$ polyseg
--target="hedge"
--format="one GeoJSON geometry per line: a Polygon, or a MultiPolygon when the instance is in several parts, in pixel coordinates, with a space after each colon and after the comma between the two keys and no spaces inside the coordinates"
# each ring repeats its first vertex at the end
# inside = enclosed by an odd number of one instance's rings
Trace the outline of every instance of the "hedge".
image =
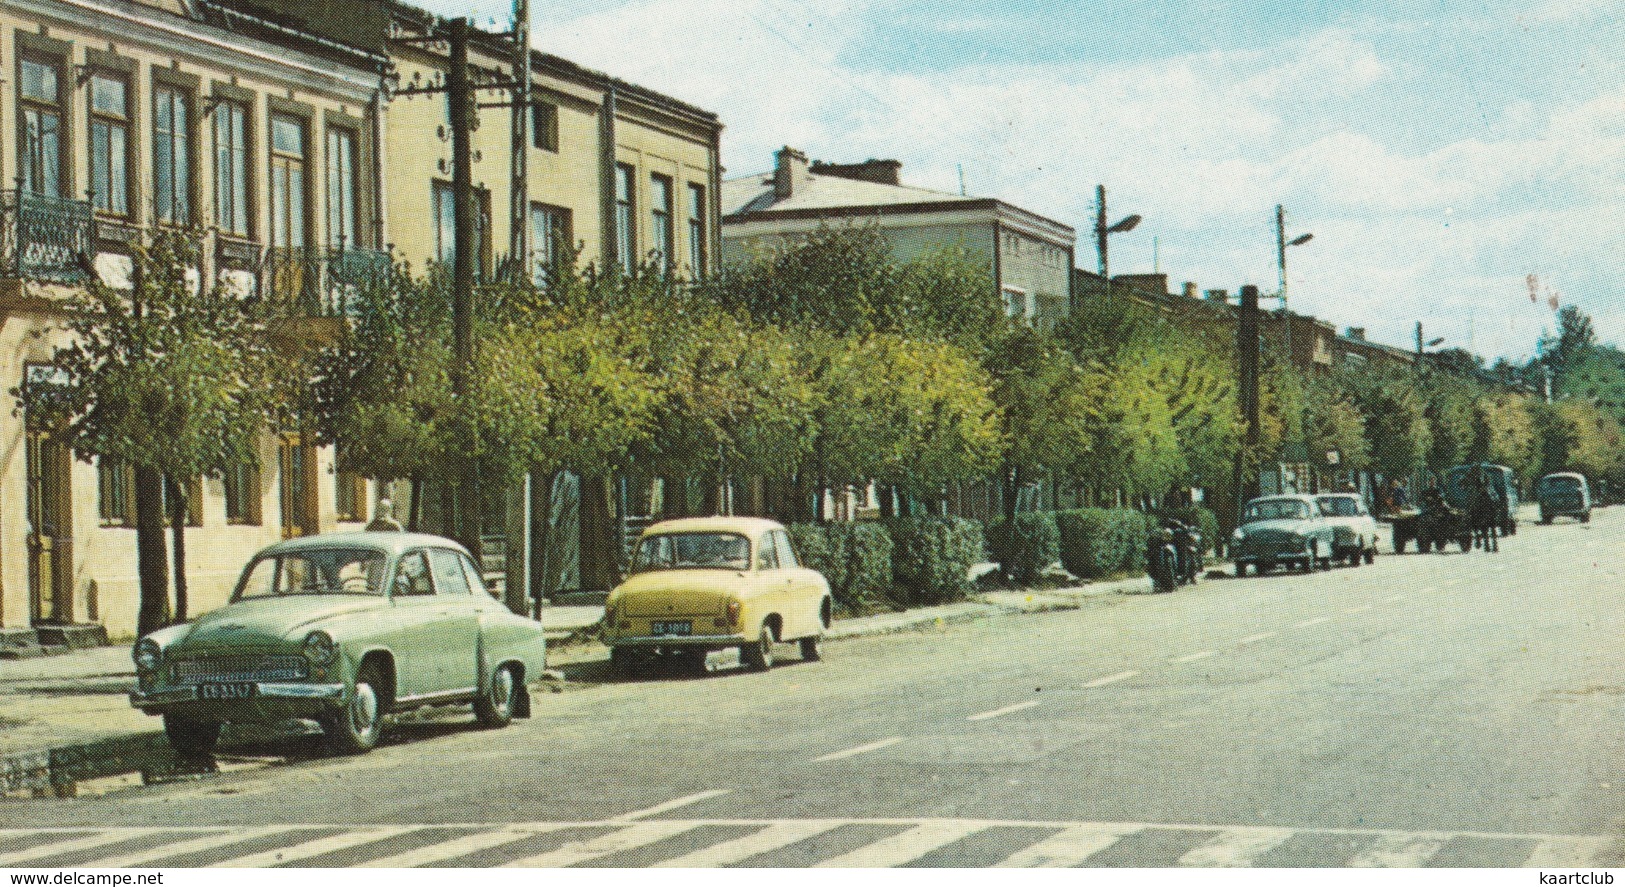
{"type": "Polygon", "coordinates": [[[1054,513],[1059,535],[1060,560],[1068,571],[1082,578],[1095,579],[1118,573],[1138,571],[1144,569],[1144,549],[1148,524],[1145,514],[1130,509],[1081,508],[1054,513]]]}
{"type": "Polygon", "coordinates": [[[837,523],[825,525],[798,523],[788,527],[795,548],[804,564],[824,575],[838,604],[852,611],[886,593],[892,582],[892,539],[886,528],[874,523],[837,523]]]}
{"type": "Polygon", "coordinates": [[[1202,536],[1204,551],[1214,551],[1219,541],[1220,530],[1218,518],[1214,512],[1201,506],[1184,506],[1173,508],[1165,508],[1158,511],[1156,517],[1158,521],[1168,518],[1177,519],[1187,524],[1195,524],[1202,536]]]}
{"type": "Polygon", "coordinates": [[[892,539],[892,577],[908,605],[941,603],[961,598],[970,588],[968,569],[981,560],[985,545],[982,525],[977,521],[960,518],[924,517],[895,519],[885,522],[892,539]]]}
{"type": "Polygon", "coordinates": [[[993,559],[999,563],[1005,576],[1018,585],[1030,585],[1037,581],[1042,573],[1060,557],[1060,539],[1055,513],[1046,511],[1020,512],[1011,520],[996,518],[987,528],[988,543],[993,559]]]}

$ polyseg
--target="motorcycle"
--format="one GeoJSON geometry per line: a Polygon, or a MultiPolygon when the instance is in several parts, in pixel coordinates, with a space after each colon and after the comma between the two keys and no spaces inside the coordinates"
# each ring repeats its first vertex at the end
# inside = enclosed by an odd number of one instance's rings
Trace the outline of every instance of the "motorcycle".
{"type": "Polygon", "coordinates": [[[1168,527],[1158,527],[1148,533],[1146,553],[1146,570],[1152,581],[1154,592],[1165,593],[1174,591],[1181,582],[1180,557],[1173,530],[1168,527]]]}
{"type": "Polygon", "coordinates": [[[1203,553],[1202,536],[1197,528],[1182,522],[1173,522],[1172,535],[1178,555],[1179,577],[1179,585],[1194,585],[1199,581],[1203,566],[1203,553]]]}

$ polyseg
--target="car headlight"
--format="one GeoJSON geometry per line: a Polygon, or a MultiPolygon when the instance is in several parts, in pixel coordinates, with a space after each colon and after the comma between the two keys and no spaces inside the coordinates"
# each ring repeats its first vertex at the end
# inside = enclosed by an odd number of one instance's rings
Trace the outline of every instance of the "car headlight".
{"type": "Polygon", "coordinates": [[[1245,537],[1245,533],[1240,527],[1234,530],[1232,536],[1232,540],[1238,542],[1243,541],[1245,537]]]}
{"type": "Polygon", "coordinates": [[[306,638],[304,644],[304,653],[312,662],[318,665],[327,665],[333,662],[337,654],[336,643],[329,634],[324,631],[318,630],[310,633],[306,638]]]}
{"type": "Polygon", "coordinates": [[[162,650],[159,644],[150,638],[144,638],[135,645],[132,654],[137,669],[141,672],[154,672],[159,668],[162,658],[162,650]]]}

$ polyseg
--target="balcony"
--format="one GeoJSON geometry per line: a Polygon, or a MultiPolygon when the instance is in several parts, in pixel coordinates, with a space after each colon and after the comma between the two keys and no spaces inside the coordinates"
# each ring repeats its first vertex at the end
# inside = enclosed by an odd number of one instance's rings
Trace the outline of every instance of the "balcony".
{"type": "Polygon", "coordinates": [[[270,303],[303,316],[340,318],[352,316],[360,309],[360,297],[367,287],[386,285],[393,266],[388,252],[364,249],[308,248],[271,248],[266,254],[262,278],[263,292],[270,303]]]}
{"type": "Polygon", "coordinates": [[[48,196],[17,190],[0,191],[0,277],[57,283],[72,284],[84,281],[83,260],[94,255],[95,225],[92,209],[88,202],[48,196]]]}

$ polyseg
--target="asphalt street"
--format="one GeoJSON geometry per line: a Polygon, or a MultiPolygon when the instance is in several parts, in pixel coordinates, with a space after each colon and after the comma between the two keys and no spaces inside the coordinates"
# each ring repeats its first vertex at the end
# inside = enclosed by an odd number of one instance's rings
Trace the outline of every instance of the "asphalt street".
{"type": "Polygon", "coordinates": [[[1496,553],[1381,555],[1374,565],[1301,575],[1214,579],[1173,594],[1096,598],[1079,611],[1003,617],[931,631],[826,644],[824,662],[800,663],[789,645],[772,672],[589,680],[535,699],[535,718],[489,733],[464,721],[397,724],[385,746],[362,758],[323,758],[298,743],[204,780],[117,789],[93,798],[2,802],[0,867],[92,865],[541,865],[1482,866],[1618,864],[1625,827],[1625,658],[1625,508],[1598,511],[1592,524],[1526,525],[1496,553]]]}

